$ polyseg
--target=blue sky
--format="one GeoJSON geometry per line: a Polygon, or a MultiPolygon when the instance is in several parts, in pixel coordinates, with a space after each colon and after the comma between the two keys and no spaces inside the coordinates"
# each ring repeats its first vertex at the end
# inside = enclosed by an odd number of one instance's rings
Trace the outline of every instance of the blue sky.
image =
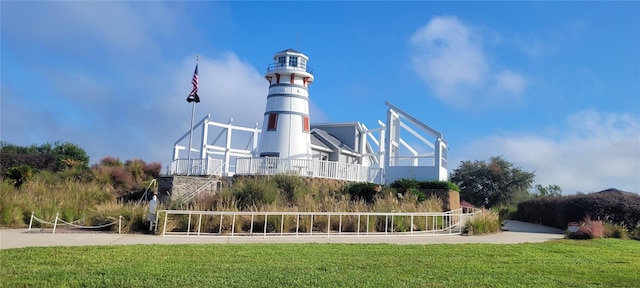
{"type": "Polygon", "coordinates": [[[360,121],[370,127],[386,117],[385,100],[392,103],[443,133],[450,146],[449,157],[450,168],[455,168],[463,160],[484,160],[500,154],[517,166],[536,173],[536,184],[559,184],[566,194],[597,191],[612,187],[640,193],[640,2],[502,2],[374,2],[314,2],[116,1],[110,2],[64,1],[57,2],[3,1],[1,7],[1,141],[24,146],[58,141],[75,143],[87,151],[93,164],[108,156],[169,164],[174,142],[190,127],[191,105],[184,100],[190,91],[196,53],[200,55],[199,69],[201,102],[196,105],[196,121],[210,112],[215,121],[251,126],[262,120],[268,85],[263,75],[275,52],[292,47],[310,56],[309,65],[314,69],[315,81],[310,88],[312,122],[360,121]]]}

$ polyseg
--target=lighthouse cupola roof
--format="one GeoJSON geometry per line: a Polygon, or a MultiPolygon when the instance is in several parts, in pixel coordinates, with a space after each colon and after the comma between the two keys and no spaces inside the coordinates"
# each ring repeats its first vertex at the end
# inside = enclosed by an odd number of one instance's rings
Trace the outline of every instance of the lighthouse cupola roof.
{"type": "Polygon", "coordinates": [[[268,66],[266,76],[270,76],[270,74],[294,74],[309,78],[308,79],[312,81],[313,79],[313,71],[307,64],[309,57],[302,53],[296,50],[290,48],[276,53],[275,54],[273,60],[275,61],[268,66]]]}

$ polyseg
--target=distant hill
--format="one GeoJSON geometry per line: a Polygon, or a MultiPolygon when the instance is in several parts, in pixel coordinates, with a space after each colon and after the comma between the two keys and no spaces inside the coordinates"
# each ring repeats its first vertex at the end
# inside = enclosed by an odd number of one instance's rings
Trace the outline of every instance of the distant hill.
{"type": "Polygon", "coordinates": [[[603,190],[595,193],[598,194],[612,194],[625,195],[629,195],[638,196],[638,194],[633,192],[630,192],[619,190],[615,188],[610,188],[603,190]]]}

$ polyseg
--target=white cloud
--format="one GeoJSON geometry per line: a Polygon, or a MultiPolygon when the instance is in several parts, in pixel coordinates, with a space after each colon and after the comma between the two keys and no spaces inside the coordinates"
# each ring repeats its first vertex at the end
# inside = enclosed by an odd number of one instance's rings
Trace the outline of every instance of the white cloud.
{"type": "Polygon", "coordinates": [[[490,90],[490,81],[496,78],[495,93],[520,94],[526,87],[526,78],[510,70],[503,70],[496,73],[483,49],[481,34],[454,17],[447,16],[433,17],[428,23],[413,34],[410,40],[412,63],[420,79],[424,81],[435,96],[451,105],[462,107],[474,105],[480,100],[486,99],[486,95],[490,90]]]}
{"type": "MultiPolygon", "coordinates": [[[[191,24],[185,16],[167,8],[166,3],[88,2],[55,2],[32,5],[27,2],[3,4],[3,30],[2,41],[10,44],[10,49],[3,49],[3,56],[13,60],[3,62],[3,68],[17,72],[2,80],[2,140],[18,145],[41,144],[58,141],[74,143],[86,150],[93,164],[106,156],[149,161],[160,161],[166,167],[171,159],[173,144],[190,127],[191,105],[185,100],[191,88],[191,79],[195,63],[195,55],[187,56],[182,42],[172,38],[176,31],[190,31],[191,24]],[[25,90],[22,74],[40,80],[25,90]],[[47,45],[47,49],[31,49],[43,45],[47,45]],[[188,21],[176,21],[177,17],[188,21]],[[176,57],[185,58],[176,62],[176,57]]],[[[254,66],[242,60],[234,53],[205,50],[200,60],[199,69],[201,102],[195,105],[195,121],[199,120],[209,112],[213,121],[226,123],[233,117],[234,124],[253,127],[258,122],[262,122],[268,88],[268,83],[254,66]]],[[[199,129],[193,136],[201,135],[199,129]]]]}
{"type": "Polygon", "coordinates": [[[613,188],[640,193],[640,120],[627,114],[610,114],[593,111],[584,111],[569,116],[563,125],[548,129],[555,132],[526,132],[518,134],[498,135],[485,137],[460,146],[455,153],[456,167],[461,160],[485,160],[492,156],[502,155],[517,166],[536,173],[536,182],[543,185],[558,184],[567,195],[577,192],[594,192],[609,188],[613,188]]]}
{"type": "Polygon", "coordinates": [[[523,92],[526,88],[527,83],[525,79],[520,75],[512,71],[508,70],[504,70],[496,74],[495,79],[496,77],[496,82],[494,88],[498,93],[504,93],[519,94],[523,92]]]}
{"type": "Polygon", "coordinates": [[[6,8],[12,11],[3,14],[3,24],[16,27],[2,31],[12,38],[29,43],[35,46],[46,45],[48,49],[58,50],[59,49],[70,50],[76,53],[79,57],[97,52],[113,52],[129,55],[135,54],[144,58],[143,54],[158,53],[157,41],[155,36],[175,32],[174,28],[176,20],[164,2],[148,2],[141,5],[125,2],[47,2],[34,4],[22,2],[9,3],[6,8]]]}

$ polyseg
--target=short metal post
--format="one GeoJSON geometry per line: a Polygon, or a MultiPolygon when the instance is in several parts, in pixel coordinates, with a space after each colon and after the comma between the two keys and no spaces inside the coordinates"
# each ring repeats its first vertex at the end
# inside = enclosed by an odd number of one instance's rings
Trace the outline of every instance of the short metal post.
{"type": "Polygon", "coordinates": [[[29,231],[31,231],[33,219],[34,217],[34,213],[33,210],[30,218],[29,229],[29,231]]]}
{"type": "Polygon", "coordinates": [[[122,216],[119,216],[118,225],[118,234],[121,234],[121,228],[122,224],[121,226],[122,222],[122,216]]]}
{"type": "Polygon", "coordinates": [[[251,216],[250,228],[249,235],[253,235],[254,218],[254,214],[252,211],[251,216]]]}
{"type": "Polygon", "coordinates": [[[60,213],[56,213],[56,215],[54,223],[53,232],[52,234],[55,234],[56,228],[57,227],[58,215],[60,213]]]}
{"type": "Polygon", "coordinates": [[[164,222],[162,234],[163,238],[165,237],[167,224],[167,217],[168,213],[166,210],[165,213],[164,222]]]}
{"type": "Polygon", "coordinates": [[[159,217],[160,210],[156,210],[156,216],[154,220],[155,227],[154,228],[154,235],[157,234],[158,228],[158,224],[157,224],[159,217]]]}

